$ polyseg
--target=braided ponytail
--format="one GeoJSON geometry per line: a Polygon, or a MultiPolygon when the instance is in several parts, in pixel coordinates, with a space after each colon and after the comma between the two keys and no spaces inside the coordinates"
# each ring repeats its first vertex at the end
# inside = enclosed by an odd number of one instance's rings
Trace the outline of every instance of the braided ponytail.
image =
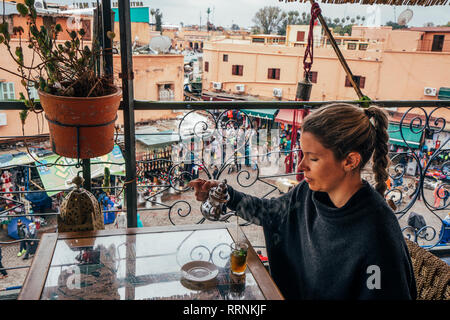
{"type": "Polygon", "coordinates": [[[383,197],[387,187],[386,182],[389,176],[387,170],[389,164],[388,149],[388,144],[389,136],[387,132],[388,126],[388,118],[383,110],[374,106],[372,106],[365,110],[366,115],[371,119],[373,119],[373,128],[375,131],[374,147],[373,160],[373,171],[375,175],[375,179],[376,183],[375,188],[383,197]]]}

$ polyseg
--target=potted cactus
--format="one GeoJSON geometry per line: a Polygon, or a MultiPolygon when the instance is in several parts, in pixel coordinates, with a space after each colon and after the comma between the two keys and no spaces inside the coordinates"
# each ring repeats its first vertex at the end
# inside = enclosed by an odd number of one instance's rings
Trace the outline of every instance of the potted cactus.
{"type": "MultiPolygon", "coordinates": [[[[34,0],[26,0],[17,4],[17,10],[20,15],[27,18],[27,35],[22,27],[14,27],[13,31],[19,38],[19,46],[13,47],[7,22],[0,23],[0,43],[6,46],[11,56],[17,64],[17,72],[10,72],[20,77],[25,94],[20,93],[20,98],[25,104],[28,109],[21,111],[20,116],[23,128],[29,112],[42,112],[36,108],[37,103],[30,97],[28,88],[33,85],[38,91],[40,103],[48,121],[52,148],[55,153],[66,157],[82,159],[92,158],[109,153],[114,148],[114,123],[116,119],[122,93],[121,89],[115,86],[112,75],[106,75],[96,67],[105,52],[94,38],[90,47],[83,38],[86,32],[83,28],[77,31],[63,30],[60,24],[48,26],[39,25],[37,12],[34,6],[34,0]],[[58,38],[63,32],[67,32],[69,40],[63,41],[58,38]],[[32,51],[32,58],[24,59],[25,50],[32,51]]],[[[109,31],[107,36],[113,39],[114,33],[109,31]]]]}

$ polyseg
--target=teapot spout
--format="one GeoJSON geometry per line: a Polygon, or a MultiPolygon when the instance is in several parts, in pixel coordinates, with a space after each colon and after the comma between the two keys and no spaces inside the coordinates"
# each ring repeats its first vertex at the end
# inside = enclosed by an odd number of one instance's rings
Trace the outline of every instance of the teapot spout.
{"type": "Polygon", "coordinates": [[[220,217],[219,221],[224,221],[228,219],[233,216],[235,216],[235,213],[232,212],[227,214],[222,214],[220,217]]]}

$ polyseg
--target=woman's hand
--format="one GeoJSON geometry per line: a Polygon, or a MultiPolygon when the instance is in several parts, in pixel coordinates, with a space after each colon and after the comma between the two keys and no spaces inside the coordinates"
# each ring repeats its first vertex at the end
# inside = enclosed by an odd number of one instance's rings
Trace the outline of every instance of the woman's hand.
{"type": "Polygon", "coordinates": [[[220,182],[216,180],[211,180],[197,179],[189,182],[188,186],[193,188],[195,192],[195,194],[196,200],[200,201],[204,201],[208,198],[209,190],[214,187],[217,187],[220,183],[220,182]]]}

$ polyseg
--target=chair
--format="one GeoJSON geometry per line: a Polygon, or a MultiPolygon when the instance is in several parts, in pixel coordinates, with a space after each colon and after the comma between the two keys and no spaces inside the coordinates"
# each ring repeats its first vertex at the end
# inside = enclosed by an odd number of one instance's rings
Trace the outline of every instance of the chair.
{"type": "Polygon", "coordinates": [[[434,255],[421,247],[414,242],[407,239],[405,239],[411,257],[417,288],[417,300],[450,300],[450,266],[434,255]]]}

